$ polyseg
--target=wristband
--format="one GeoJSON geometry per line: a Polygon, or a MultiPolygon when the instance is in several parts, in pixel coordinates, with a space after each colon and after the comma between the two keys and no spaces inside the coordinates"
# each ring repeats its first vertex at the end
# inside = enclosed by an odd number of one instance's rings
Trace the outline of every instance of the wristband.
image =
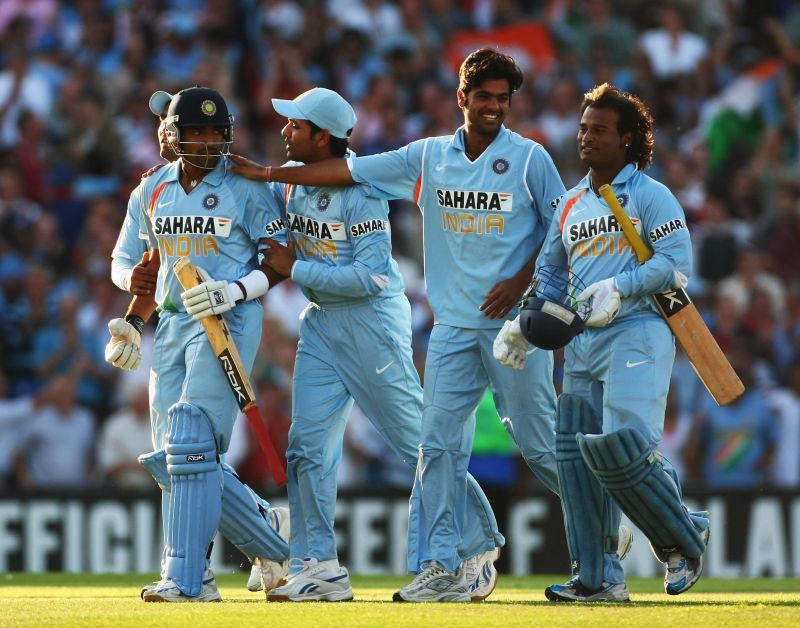
{"type": "Polygon", "coordinates": [[[135,328],[140,335],[142,335],[145,323],[144,319],[140,316],[136,315],[126,315],[124,320],[135,328]]]}
{"type": "Polygon", "coordinates": [[[244,284],[240,280],[235,280],[233,283],[240,288],[242,294],[242,298],[235,301],[236,305],[245,301],[248,300],[247,291],[244,284]]]}
{"type": "Polygon", "coordinates": [[[266,182],[270,182],[272,181],[271,174],[272,168],[271,166],[267,166],[265,167],[266,175],[266,182]]]}

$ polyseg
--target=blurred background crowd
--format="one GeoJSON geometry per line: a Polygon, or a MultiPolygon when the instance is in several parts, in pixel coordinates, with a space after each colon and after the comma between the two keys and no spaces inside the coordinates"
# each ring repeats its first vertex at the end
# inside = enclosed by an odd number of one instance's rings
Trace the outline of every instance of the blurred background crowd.
{"type": "MultiPolygon", "coordinates": [[[[234,150],[264,163],[280,164],[285,158],[280,119],[271,108],[270,98],[291,98],[314,85],[335,89],[352,102],[359,116],[351,146],[359,155],[394,149],[420,137],[451,133],[463,122],[455,98],[457,65],[468,51],[491,44],[515,56],[525,72],[525,82],[513,100],[506,126],[545,145],[569,189],[585,174],[575,144],[582,92],[606,80],[641,96],[652,108],[657,126],[655,162],[648,173],[668,185],[684,206],[695,246],[695,273],[688,288],[713,332],[749,388],[744,399],[731,407],[716,407],[683,357],[677,359],[662,448],[690,487],[710,490],[770,486],[799,490],[800,469],[800,4],[788,0],[279,0],[0,0],[0,490],[102,487],[156,489],[135,456],[151,449],[147,405],[147,362],[134,374],[113,369],[102,360],[108,320],[124,313],[129,298],[110,283],[110,255],[124,216],[128,197],[143,172],[159,162],[155,119],[146,106],[151,93],[199,84],[219,89],[235,115],[234,150]]],[[[253,376],[274,439],[284,446],[290,418],[291,382],[299,314],[306,302],[297,287],[286,281],[267,294],[262,343],[253,376]]],[[[509,442],[488,393],[479,409],[472,471],[489,488],[520,494],[539,489],[509,442]]],[[[356,407],[350,421],[340,479],[342,488],[409,487],[411,478],[356,407]]],[[[394,247],[413,307],[415,356],[422,374],[431,317],[421,275],[420,216],[415,205],[391,203],[394,247]]],[[[270,489],[266,466],[240,420],[229,458],[249,484],[270,489]]],[[[144,337],[146,360],[155,325],[150,323],[144,337]]]]}

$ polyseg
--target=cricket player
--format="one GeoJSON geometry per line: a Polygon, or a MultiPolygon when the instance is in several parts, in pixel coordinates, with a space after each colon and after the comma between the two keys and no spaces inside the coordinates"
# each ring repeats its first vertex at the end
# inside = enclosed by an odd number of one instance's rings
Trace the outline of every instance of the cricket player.
{"type": "Polygon", "coordinates": [[[297,168],[264,168],[233,155],[232,171],[257,178],[306,185],[365,185],[372,194],[388,199],[401,198],[416,202],[423,213],[425,270],[428,299],[435,317],[427,354],[420,453],[411,503],[409,543],[418,542],[417,563],[409,566],[418,577],[394,595],[395,601],[469,601],[474,565],[479,573],[493,574],[499,546],[483,547],[477,556],[465,555],[459,550],[466,531],[467,470],[474,432],[474,412],[489,385],[503,422],[538,478],[553,491],[559,489],[554,454],[555,397],[552,352],[534,351],[521,371],[501,368],[492,357],[492,343],[503,323],[516,315],[516,306],[531,277],[536,255],[552,219],[553,203],[565,190],[549,155],[542,146],[503,127],[513,94],[522,84],[522,73],[512,58],[488,48],[471,53],[460,67],[457,96],[465,124],[452,135],[418,140],[396,151],[357,158],[327,160],[297,168]]]}
{"type": "MultiPolygon", "coordinates": [[[[657,557],[666,564],[665,591],[674,596],[687,590],[700,578],[709,528],[707,512],[689,512],[681,502],[680,485],[670,463],[658,453],[675,350],[673,334],[653,304],[650,295],[686,285],[692,266],[692,250],[683,210],[671,191],[642,172],[651,163],[654,140],[651,115],[642,100],[605,83],[584,94],[577,140],[580,158],[589,168],[589,174],[556,201],[556,213],[537,262],[537,275],[555,266],[567,286],[577,278],[588,287],[574,295],[577,307],[590,307],[585,330],[570,341],[565,350],[565,374],[556,419],[556,455],[564,516],[574,574],[566,584],[549,586],[544,593],[551,601],[628,601],[629,593],[615,548],[620,509],[646,534],[657,557]],[[653,257],[640,265],[627,238],[597,189],[608,183],[635,225],[653,249],[653,257]]],[[[518,320],[506,324],[497,339],[507,350],[501,361],[516,368],[523,364],[529,347],[521,337],[518,320]]]]}
{"type": "MultiPolygon", "coordinates": [[[[391,239],[387,201],[366,195],[358,188],[270,184],[286,205],[285,219],[293,247],[271,246],[265,253],[265,264],[299,284],[310,303],[303,314],[294,371],[292,417],[287,455],[289,499],[293,522],[290,573],[285,584],[268,592],[268,601],[351,600],[353,596],[348,571],[338,563],[333,521],[336,497],[336,471],[341,457],[344,432],[354,399],[389,445],[409,466],[416,467],[422,414],[422,388],[411,356],[411,310],[397,264],[391,255],[391,239]]],[[[351,105],[334,91],[315,87],[291,101],[273,99],[273,107],[289,120],[282,131],[291,168],[349,154],[348,138],[357,120],[351,105]]],[[[465,478],[467,522],[462,549],[466,556],[475,556],[504,542],[488,502],[473,477],[465,478]]],[[[495,589],[497,571],[480,572],[472,560],[472,590],[465,590],[464,600],[483,600],[495,589]]],[[[419,545],[413,535],[409,541],[409,565],[417,565],[419,545]]]]}
{"type": "MultiPolygon", "coordinates": [[[[220,93],[202,86],[183,90],[171,98],[164,123],[166,136],[178,159],[144,179],[131,195],[126,218],[113,253],[112,278],[123,289],[130,288],[132,269],[148,249],[158,249],[159,264],[154,298],[160,313],[156,334],[150,384],[152,434],[155,451],[140,459],[169,496],[164,509],[165,550],[161,582],[143,591],[144,601],[215,601],[221,599],[212,574],[206,568],[206,552],[219,524],[224,502],[231,516],[223,519],[247,556],[265,556],[280,562],[289,551],[276,526],[268,524],[259,499],[222,463],[238,408],[199,321],[204,314],[224,313],[247,370],[251,369],[261,331],[263,311],[259,298],[268,290],[270,278],[258,268],[259,241],[282,224],[278,206],[265,187],[228,174],[224,163],[232,140],[233,120],[220,93]],[[184,302],[186,297],[171,268],[175,258],[186,255],[210,277],[198,288],[210,297],[198,299],[191,294],[189,314],[184,302]]],[[[144,321],[131,314],[124,323],[135,327],[136,335],[129,328],[110,329],[123,349],[119,366],[127,366],[125,346],[138,339],[144,321]]],[[[114,357],[114,337],[106,359],[114,357]]]]}
{"type": "MultiPolygon", "coordinates": [[[[224,476],[222,509],[219,528],[224,537],[248,557],[252,565],[247,587],[250,591],[260,591],[266,584],[269,589],[286,574],[288,563],[288,540],[290,532],[289,510],[285,508],[273,508],[249,487],[242,483],[235,471],[230,465],[223,463],[224,476]],[[284,542],[277,541],[275,534],[276,530],[284,542]]],[[[129,370],[136,370],[141,362],[140,332],[145,322],[152,314],[156,307],[154,295],[159,265],[158,248],[145,252],[140,262],[130,269],[124,264],[118,264],[120,274],[129,276],[127,283],[134,296],[125,319],[113,319],[109,324],[111,338],[106,348],[106,360],[115,366],[129,370]],[[133,320],[136,327],[127,320],[133,320]]],[[[150,111],[159,118],[158,136],[160,156],[168,162],[174,162],[178,157],[167,135],[165,122],[173,94],[160,90],[153,93],[149,101],[150,111]]],[[[166,461],[162,455],[143,456],[141,461],[158,480],[159,476],[166,479],[166,461]]],[[[216,587],[212,571],[207,569],[204,578],[208,590],[216,587]]],[[[145,179],[164,165],[153,167],[144,175],[145,179]]],[[[162,492],[162,500],[168,505],[169,490],[162,492]]],[[[209,294],[205,288],[198,287],[193,293],[209,294]]],[[[154,584],[143,587],[142,596],[154,584]]],[[[162,486],[168,487],[168,482],[161,482],[162,486]]]]}

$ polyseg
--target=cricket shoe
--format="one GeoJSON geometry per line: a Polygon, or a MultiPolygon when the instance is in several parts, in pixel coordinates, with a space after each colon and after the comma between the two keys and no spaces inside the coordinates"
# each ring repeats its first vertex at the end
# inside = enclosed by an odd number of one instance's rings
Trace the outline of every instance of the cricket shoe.
{"type": "MultiPolygon", "coordinates": [[[[268,591],[282,584],[281,580],[287,575],[288,565],[288,560],[280,561],[275,561],[265,557],[255,557],[247,584],[247,590],[255,592],[263,590],[268,591]]],[[[289,509],[284,507],[270,508],[268,513],[270,526],[288,543],[290,539],[290,520],[289,509]]]]}
{"type": "Polygon", "coordinates": [[[171,602],[175,603],[190,602],[218,602],[222,600],[213,573],[208,569],[204,572],[200,594],[196,596],[190,596],[183,593],[172,579],[164,578],[154,587],[142,592],[142,599],[146,602],[171,602]]]}
{"type": "Polygon", "coordinates": [[[291,601],[295,602],[312,601],[349,601],[353,599],[353,592],[347,569],[341,566],[336,570],[330,568],[314,558],[305,558],[303,570],[287,575],[285,584],[268,591],[266,597],[267,601],[276,601],[280,602],[291,601]]]}
{"type": "Polygon", "coordinates": [[[624,525],[620,525],[618,531],[618,544],[617,553],[621,562],[630,552],[633,542],[633,533],[631,529],[624,525]]]}
{"type": "Polygon", "coordinates": [[[465,569],[461,566],[455,574],[451,574],[436,561],[428,561],[421,573],[417,575],[411,583],[393,594],[393,601],[400,602],[464,602],[471,601],[471,595],[465,574],[465,569]]]}
{"type": "Polygon", "coordinates": [[[494,561],[498,560],[500,548],[494,548],[469,559],[463,562],[463,567],[465,576],[470,594],[471,601],[483,601],[491,594],[496,585],[498,577],[498,573],[494,565],[494,561]]]}
{"type": "Polygon", "coordinates": [[[563,585],[552,585],[546,588],[545,595],[548,600],[555,602],[597,602],[601,601],[616,602],[626,602],[630,601],[628,588],[624,582],[615,584],[604,582],[599,590],[591,590],[584,586],[576,576],[563,585]]]}
{"type": "MultiPolygon", "coordinates": [[[[696,558],[690,558],[678,553],[670,553],[666,565],[665,580],[664,584],[666,593],[670,595],[677,595],[689,590],[700,579],[703,568],[703,556],[696,558]]],[[[704,542],[707,547],[710,531],[707,527],[702,533],[704,542]]]]}

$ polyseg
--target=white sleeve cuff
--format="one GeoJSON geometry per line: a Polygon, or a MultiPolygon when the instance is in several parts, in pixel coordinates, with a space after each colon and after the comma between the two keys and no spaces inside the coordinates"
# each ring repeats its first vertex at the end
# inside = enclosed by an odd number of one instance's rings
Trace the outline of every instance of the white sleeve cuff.
{"type": "Polygon", "coordinates": [[[255,269],[245,276],[236,281],[244,288],[245,293],[243,296],[245,300],[251,300],[262,297],[269,290],[270,284],[268,279],[265,273],[259,269],[255,269]]]}

